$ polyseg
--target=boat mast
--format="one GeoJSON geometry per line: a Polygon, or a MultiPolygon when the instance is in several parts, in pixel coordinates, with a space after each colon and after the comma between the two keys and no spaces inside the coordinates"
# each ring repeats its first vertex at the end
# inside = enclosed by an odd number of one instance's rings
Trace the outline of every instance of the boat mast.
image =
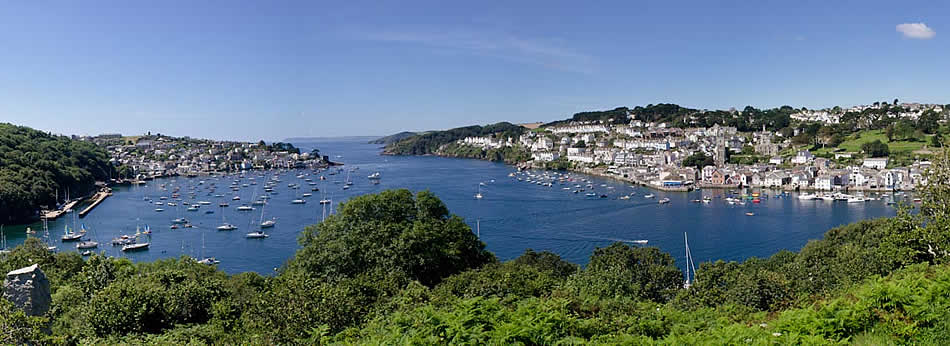
{"type": "Polygon", "coordinates": [[[480,240],[480,219],[477,219],[476,222],[476,226],[477,236],[480,240]]]}
{"type": "Polygon", "coordinates": [[[690,275],[690,258],[691,256],[690,251],[688,245],[688,237],[686,232],[684,232],[684,238],[686,249],[685,248],[686,254],[686,280],[684,286],[687,288],[689,288],[691,284],[690,275]]]}

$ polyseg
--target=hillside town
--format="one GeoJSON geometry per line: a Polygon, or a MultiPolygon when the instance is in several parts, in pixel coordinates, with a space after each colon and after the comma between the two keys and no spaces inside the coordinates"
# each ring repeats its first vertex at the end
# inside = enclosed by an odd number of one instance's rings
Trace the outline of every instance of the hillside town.
{"type": "Polygon", "coordinates": [[[107,149],[111,156],[110,163],[117,167],[120,176],[117,180],[145,180],[167,176],[195,176],[255,169],[321,167],[331,164],[327,156],[321,156],[317,150],[310,152],[302,152],[289,143],[279,143],[267,144],[262,141],[258,143],[210,140],[147,134],[143,136],[125,137],[119,134],[104,134],[97,136],[76,138],[82,140],[91,141],[107,149]]]}
{"type": "MultiPolygon", "coordinates": [[[[687,190],[697,188],[729,188],[748,187],[793,190],[842,191],[875,191],[910,190],[922,183],[930,162],[925,159],[914,160],[911,164],[898,166],[887,157],[872,157],[866,153],[835,150],[816,155],[810,145],[794,145],[789,137],[799,135],[798,127],[790,133],[767,131],[764,126],[759,131],[741,132],[735,127],[714,125],[710,127],[671,127],[668,123],[643,121],[630,114],[627,122],[607,121],[571,122],[533,129],[516,138],[498,138],[494,136],[470,137],[458,140],[457,144],[488,149],[511,147],[529,152],[531,159],[524,167],[544,168],[553,162],[567,162],[571,169],[613,177],[665,190],[687,190]],[[745,163],[729,159],[735,155],[758,158],[755,162],[745,163]]],[[[791,120],[801,123],[836,124],[848,113],[881,108],[879,104],[842,109],[802,110],[791,115],[791,120]]],[[[901,104],[901,112],[884,116],[914,120],[928,110],[941,114],[940,123],[945,123],[946,113],[941,105],[901,104]]]]}

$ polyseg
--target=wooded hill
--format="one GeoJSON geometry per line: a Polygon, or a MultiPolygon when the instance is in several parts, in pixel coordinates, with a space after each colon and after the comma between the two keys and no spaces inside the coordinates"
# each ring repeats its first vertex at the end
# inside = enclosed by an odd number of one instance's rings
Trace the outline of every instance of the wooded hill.
{"type": "Polygon", "coordinates": [[[0,221],[7,224],[24,222],[30,220],[41,206],[55,207],[58,201],[62,201],[68,188],[71,197],[82,196],[95,190],[95,181],[107,181],[113,172],[107,151],[93,143],[73,140],[68,137],[53,135],[26,127],[2,123],[0,127],[0,221]],[[56,195],[57,189],[59,193],[58,200],[56,195]]]}

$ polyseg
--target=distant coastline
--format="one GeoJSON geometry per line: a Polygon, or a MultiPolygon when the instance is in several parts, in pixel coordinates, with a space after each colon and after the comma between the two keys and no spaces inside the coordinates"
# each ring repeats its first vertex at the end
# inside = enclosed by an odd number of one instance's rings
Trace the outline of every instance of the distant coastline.
{"type": "Polygon", "coordinates": [[[341,136],[337,137],[331,136],[327,136],[325,137],[292,137],[284,139],[283,142],[298,143],[306,143],[326,141],[335,140],[365,140],[363,141],[374,140],[384,136],[341,136]]]}

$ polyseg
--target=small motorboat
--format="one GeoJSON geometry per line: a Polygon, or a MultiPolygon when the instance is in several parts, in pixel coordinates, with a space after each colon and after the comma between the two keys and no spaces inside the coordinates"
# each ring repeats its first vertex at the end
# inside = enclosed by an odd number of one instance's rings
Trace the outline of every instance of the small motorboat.
{"type": "Polygon", "coordinates": [[[263,231],[262,231],[247,233],[245,238],[254,239],[263,239],[269,237],[269,235],[265,234],[263,231]]]}

